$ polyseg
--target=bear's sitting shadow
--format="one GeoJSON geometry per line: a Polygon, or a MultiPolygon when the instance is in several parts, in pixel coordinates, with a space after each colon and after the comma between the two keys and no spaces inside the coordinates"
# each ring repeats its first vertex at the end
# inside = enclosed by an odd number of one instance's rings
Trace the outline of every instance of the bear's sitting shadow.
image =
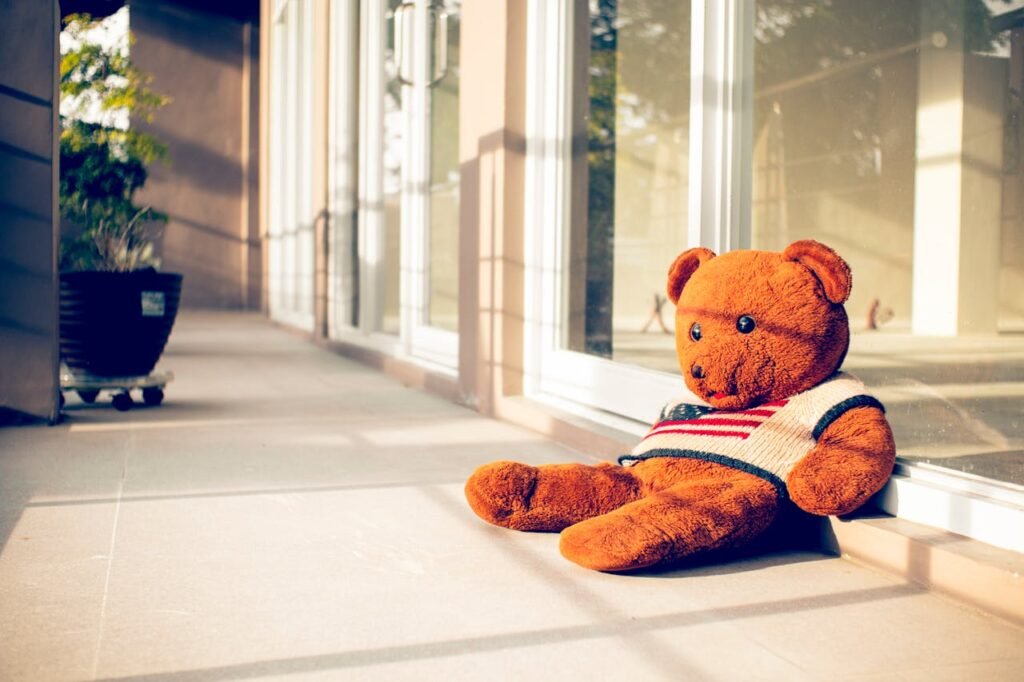
{"type": "MultiPolygon", "coordinates": [[[[837,542],[827,518],[806,513],[787,501],[770,527],[754,540],[740,547],[706,552],[662,567],[632,570],[618,573],[619,575],[652,578],[675,579],[743,573],[778,566],[831,559],[838,555],[837,542]]],[[[852,515],[841,517],[845,520],[878,513],[868,505],[852,515]]]]}

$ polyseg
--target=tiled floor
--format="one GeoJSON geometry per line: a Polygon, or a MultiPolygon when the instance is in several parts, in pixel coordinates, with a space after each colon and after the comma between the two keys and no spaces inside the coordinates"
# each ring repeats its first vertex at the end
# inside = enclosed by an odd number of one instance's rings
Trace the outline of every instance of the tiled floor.
{"type": "Polygon", "coordinates": [[[195,314],[182,318],[162,363],[177,374],[164,406],[118,413],[107,405],[88,407],[70,397],[66,421],[57,427],[25,426],[0,429],[0,680],[111,679],[162,680],[324,679],[445,680],[1024,680],[1024,631],[843,559],[793,551],[653,575],[619,576],[588,572],[561,559],[555,535],[516,533],[486,526],[472,515],[462,499],[462,482],[477,465],[500,457],[540,463],[587,458],[534,435],[398,384],[385,376],[321,350],[255,317],[195,314]]]}

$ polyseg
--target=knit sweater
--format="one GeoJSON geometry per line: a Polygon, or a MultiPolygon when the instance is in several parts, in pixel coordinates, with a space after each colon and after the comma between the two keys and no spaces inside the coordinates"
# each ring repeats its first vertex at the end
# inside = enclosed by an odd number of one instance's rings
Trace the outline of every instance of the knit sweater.
{"type": "Polygon", "coordinates": [[[802,458],[814,448],[817,440],[829,425],[848,410],[865,405],[884,409],[879,401],[867,394],[862,383],[849,374],[838,372],[821,384],[791,397],[744,410],[719,410],[712,407],[682,402],[669,403],[662,411],[658,421],[630,454],[619,457],[619,463],[628,466],[653,457],[681,457],[715,462],[754,474],[772,483],[781,497],[787,497],[785,483],[788,475],[802,458]]]}

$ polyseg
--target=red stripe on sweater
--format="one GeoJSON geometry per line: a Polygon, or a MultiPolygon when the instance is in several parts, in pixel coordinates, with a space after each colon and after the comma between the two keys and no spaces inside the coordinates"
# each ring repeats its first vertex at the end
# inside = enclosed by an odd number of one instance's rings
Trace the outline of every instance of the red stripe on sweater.
{"type": "Polygon", "coordinates": [[[765,417],[769,417],[775,414],[777,410],[771,409],[751,409],[749,410],[737,411],[729,412],[729,414],[736,415],[747,415],[765,417]]]}
{"type": "Polygon", "coordinates": [[[668,426],[689,425],[709,425],[734,426],[755,427],[763,423],[764,419],[739,419],[716,417],[704,417],[702,418],[688,420],[666,421],[658,423],[654,428],[660,428],[668,426]]]}
{"type": "Polygon", "coordinates": [[[650,437],[673,433],[695,435],[709,436],[732,437],[743,439],[749,438],[750,433],[742,431],[721,431],[694,429],[668,429],[649,433],[641,440],[646,440],[650,437]]]}

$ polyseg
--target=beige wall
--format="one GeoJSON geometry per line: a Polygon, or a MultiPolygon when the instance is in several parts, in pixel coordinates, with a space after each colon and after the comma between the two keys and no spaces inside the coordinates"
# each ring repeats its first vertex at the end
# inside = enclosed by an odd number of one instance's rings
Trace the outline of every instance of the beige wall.
{"type": "Polygon", "coordinates": [[[135,0],[131,5],[131,29],[137,39],[131,50],[136,65],[153,76],[152,89],[171,98],[171,102],[157,113],[152,124],[138,123],[168,144],[170,164],[154,164],[146,187],[139,195],[139,204],[152,206],[171,215],[160,246],[164,270],[184,273],[183,305],[187,307],[220,308],[260,308],[261,302],[262,258],[258,227],[258,159],[259,27],[234,17],[155,0],[135,0]]]}
{"type": "Polygon", "coordinates": [[[474,57],[462,60],[460,90],[460,193],[459,300],[460,338],[459,378],[462,400],[485,413],[496,413],[501,397],[522,393],[523,278],[523,207],[525,147],[525,47],[526,3],[519,0],[495,0],[491,2],[465,2],[462,11],[461,54],[474,57]]]}
{"type": "Polygon", "coordinates": [[[56,242],[58,237],[57,212],[57,59],[58,4],[51,0],[27,2],[0,0],[0,86],[0,271],[0,408],[9,408],[53,420],[57,417],[58,320],[57,316],[56,242]]]}

